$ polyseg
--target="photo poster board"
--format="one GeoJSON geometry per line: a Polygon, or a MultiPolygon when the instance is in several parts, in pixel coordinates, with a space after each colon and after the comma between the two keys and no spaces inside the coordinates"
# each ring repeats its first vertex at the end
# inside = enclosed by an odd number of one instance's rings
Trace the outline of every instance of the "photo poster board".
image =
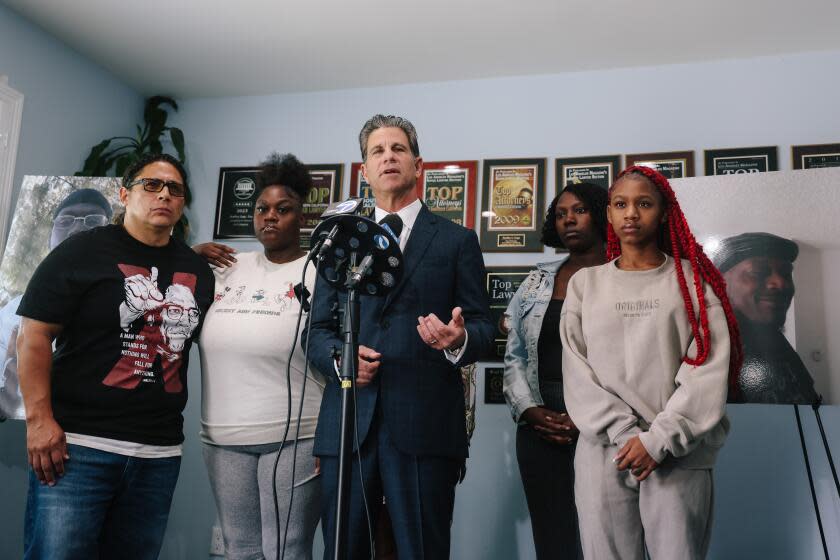
{"type": "Polygon", "coordinates": [[[475,229],[477,172],[478,168],[478,161],[442,161],[440,162],[424,162],[420,184],[421,192],[420,198],[433,213],[470,229],[475,229]]]}
{"type": "Polygon", "coordinates": [[[533,267],[511,266],[486,266],[485,286],[489,297],[491,318],[494,328],[494,334],[491,353],[486,357],[486,361],[502,362],[504,358],[509,327],[505,314],[508,305],[521,284],[527,277],[533,267]]]}
{"type": "Polygon", "coordinates": [[[303,200],[304,226],[301,230],[301,248],[307,250],[311,247],[311,235],[321,220],[320,216],[326,209],[330,203],[337,202],[340,198],[344,165],[340,163],[330,163],[328,164],[307,164],[306,167],[312,179],[312,188],[305,201],[303,200]]]}
{"type": "Polygon", "coordinates": [[[724,276],[729,297],[738,320],[745,351],[745,363],[738,380],[746,403],[810,404],[817,395],[822,395],[825,404],[840,404],[840,281],[840,220],[840,167],[760,173],[742,173],[674,180],[672,184],[693,233],[713,262],[725,265],[724,276]],[[787,245],[764,234],[770,234],[793,242],[799,252],[791,264],[783,250],[787,245]]]}
{"type": "Polygon", "coordinates": [[[544,217],[545,195],[545,174],[546,160],[542,158],[520,158],[516,159],[505,159],[483,160],[482,217],[480,224],[480,245],[483,252],[543,252],[543,246],[540,240],[544,217]]]}
{"type": "Polygon", "coordinates": [[[123,207],[119,200],[120,179],[114,177],[96,178],[84,177],[38,176],[26,175],[23,179],[0,269],[0,357],[3,361],[0,371],[0,418],[25,419],[18,381],[15,345],[21,319],[16,313],[21,298],[34,271],[50,250],[71,235],[112,221],[114,215],[122,212],[123,207]]]}

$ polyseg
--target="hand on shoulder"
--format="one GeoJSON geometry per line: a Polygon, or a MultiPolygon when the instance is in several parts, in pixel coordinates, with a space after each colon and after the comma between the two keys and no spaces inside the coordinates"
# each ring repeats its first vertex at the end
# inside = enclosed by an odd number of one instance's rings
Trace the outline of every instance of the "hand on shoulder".
{"type": "Polygon", "coordinates": [[[214,242],[205,243],[194,245],[192,248],[196,253],[205,258],[209,264],[222,268],[229,267],[238,261],[234,256],[237,251],[232,247],[222,244],[214,242]]]}

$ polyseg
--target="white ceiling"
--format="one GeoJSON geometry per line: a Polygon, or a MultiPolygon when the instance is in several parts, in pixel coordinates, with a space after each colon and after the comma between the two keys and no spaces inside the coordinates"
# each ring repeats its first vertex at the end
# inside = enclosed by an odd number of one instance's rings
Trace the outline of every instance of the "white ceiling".
{"type": "Polygon", "coordinates": [[[347,88],[665,64],[810,51],[840,49],[840,0],[827,0],[389,0],[0,0],[145,94],[165,93],[180,98],[247,95],[347,88]]]}

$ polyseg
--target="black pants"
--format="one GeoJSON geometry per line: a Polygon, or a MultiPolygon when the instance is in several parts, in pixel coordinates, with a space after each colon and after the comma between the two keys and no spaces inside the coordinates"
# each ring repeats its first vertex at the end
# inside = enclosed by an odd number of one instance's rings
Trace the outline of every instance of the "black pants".
{"type": "MultiPolygon", "coordinates": [[[[577,516],[574,500],[574,445],[560,445],[544,440],[530,425],[518,426],[516,446],[518,462],[531,519],[537,560],[558,560],[583,558],[580,553],[577,516]]],[[[541,392],[547,407],[556,410],[563,410],[561,389],[553,391],[555,383],[541,383],[541,392]]]]}

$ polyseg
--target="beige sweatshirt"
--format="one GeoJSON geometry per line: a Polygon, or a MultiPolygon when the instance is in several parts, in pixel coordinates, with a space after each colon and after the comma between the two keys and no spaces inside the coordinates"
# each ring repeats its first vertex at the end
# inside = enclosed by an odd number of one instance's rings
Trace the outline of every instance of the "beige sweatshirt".
{"type": "MultiPolygon", "coordinates": [[[[688,468],[709,468],[713,466],[717,452],[724,442],[729,426],[725,413],[730,345],[727,325],[720,301],[708,284],[704,288],[712,340],[711,354],[701,366],[686,365],[682,360],[685,355],[696,356],[696,347],[675,272],[673,259],[669,256],[659,268],[643,271],[620,270],[613,261],[601,266],[582,269],[571,278],[561,317],[560,328],[563,347],[564,393],[569,414],[585,439],[620,447],[637,434],[649,454],[660,464],[671,456],[674,465],[688,468]]],[[[697,303],[692,273],[688,261],[682,260],[695,310],[697,303]]]]}

